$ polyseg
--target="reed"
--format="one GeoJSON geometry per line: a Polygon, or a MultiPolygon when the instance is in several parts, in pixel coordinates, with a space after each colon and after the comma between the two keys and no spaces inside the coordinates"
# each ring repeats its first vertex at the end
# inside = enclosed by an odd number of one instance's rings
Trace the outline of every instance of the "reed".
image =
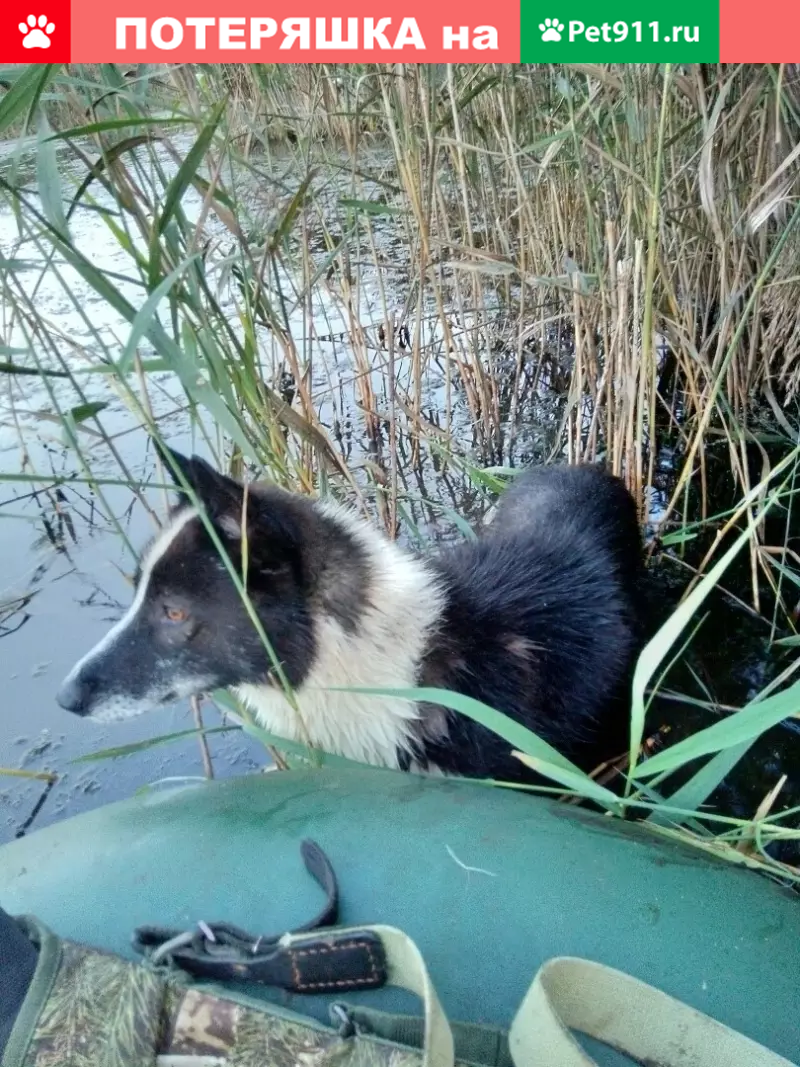
{"type": "MultiPolygon", "coordinates": [[[[800,292],[797,184],[800,134],[800,79],[792,65],[560,67],[353,65],[29,68],[4,73],[0,134],[19,138],[0,169],[0,194],[15,212],[20,240],[0,264],[5,340],[0,356],[12,413],[20,381],[36,374],[84,479],[104,505],[104,485],[124,481],[156,517],[138,473],[125,465],[103,412],[113,395],[155,439],[166,433],[156,394],[164,372],[178,385],[184,412],[211,455],[235,472],[258,470],[299,491],[343,494],[396,535],[425,544],[455,526],[464,533],[463,501],[477,514],[515,467],[535,459],[604,460],[632,488],[665,566],[688,568],[685,597],[641,658],[634,694],[629,768],[616,789],[554,765],[534,742],[519,749],[559,784],[617,812],[652,807],[651,822],[775,871],[766,844],[797,834],[767,807],[735,825],[700,808],[756,736],[796,710],[795,660],[748,706],[664,751],[641,759],[648,705],[691,639],[696,612],[733,563],[746,562],[747,582],[735,595],[766,620],[772,642],[796,643],[794,590],[800,582],[794,548],[800,336],[795,327],[800,292]],[[81,341],[67,335],[36,300],[44,282],[59,286],[81,328],[81,341]],[[116,264],[106,267],[76,232],[89,213],[101,221],[116,264]],[[75,293],[76,278],[113,317],[114,330],[104,329],[75,293]],[[712,758],[668,794],[660,783],[701,756],[712,758]],[[96,449],[113,458],[119,472],[99,474],[96,449]],[[722,477],[731,492],[722,514],[714,487],[722,477]],[[667,494],[657,515],[652,510],[654,486],[667,494]]],[[[53,479],[29,466],[0,476],[53,485],[53,479]]]]}

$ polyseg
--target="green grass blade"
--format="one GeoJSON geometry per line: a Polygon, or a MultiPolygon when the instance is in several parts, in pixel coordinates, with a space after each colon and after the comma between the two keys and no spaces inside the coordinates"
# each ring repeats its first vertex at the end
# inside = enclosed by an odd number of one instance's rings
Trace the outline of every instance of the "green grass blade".
{"type": "Polygon", "coordinates": [[[136,742],[93,752],[73,759],[69,763],[76,764],[101,761],[123,757],[188,738],[241,730],[239,726],[231,725],[200,729],[190,729],[162,735],[136,742]]]}
{"type": "MultiPolygon", "coordinates": [[[[171,369],[167,361],[162,358],[154,358],[156,359],[140,360],[140,368],[145,373],[160,373],[171,369]]],[[[100,364],[87,367],[83,367],[79,368],[80,372],[88,374],[113,375],[122,374],[118,364],[100,364]]],[[[125,373],[132,373],[136,368],[130,367],[125,373]]]]}
{"type": "Polygon", "coordinates": [[[315,173],[312,169],[303,180],[299,188],[292,198],[272,237],[270,244],[273,250],[277,249],[281,243],[289,234],[299,211],[305,200],[307,192],[315,173]]]}
{"type": "Polygon", "coordinates": [[[109,406],[109,401],[90,401],[73,407],[69,412],[69,418],[76,424],[83,422],[90,418],[94,417],[109,406]]]}
{"type": "Polygon", "coordinates": [[[132,136],[104,149],[103,155],[96,160],[81,183],[72,199],[67,215],[69,219],[91,184],[102,175],[105,170],[125,153],[132,151],[136,148],[159,139],[154,134],[146,133],[132,136]]]}
{"type": "MultiPolygon", "coordinates": [[[[458,111],[464,111],[468,105],[480,95],[499,84],[501,76],[493,73],[488,75],[475,85],[462,94],[457,101],[455,106],[458,111]]],[[[446,115],[437,122],[435,129],[438,134],[454,122],[452,111],[448,111],[446,115]]]]}
{"type": "Polygon", "coordinates": [[[702,756],[753,741],[762,733],[786,719],[800,715],[800,682],[796,682],[787,689],[763,700],[752,703],[724,719],[700,731],[642,762],[636,770],[637,776],[649,776],[675,770],[687,762],[702,756]]]}
{"type": "Polygon", "coordinates": [[[38,189],[44,213],[49,223],[65,240],[69,240],[69,233],[62,199],[61,180],[58,165],[56,146],[49,140],[50,126],[43,112],[39,118],[39,139],[37,155],[37,177],[38,189]]]}
{"type": "Polygon", "coordinates": [[[174,215],[183,197],[196,175],[210,146],[227,103],[226,97],[220,101],[212,112],[210,117],[167,188],[164,202],[157,226],[158,233],[163,234],[174,215]]]}
{"type": "Polygon", "coordinates": [[[454,526],[462,535],[466,540],[474,542],[478,540],[478,536],[472,525],[459,513],[453,508],[442,503],[437,502],[434,506],[440,511],[444,518],[454,526]]]}
{"type": "MultiPolygon", "coordinates": [[[[685,600],[678,607],[645,647],[639,657],[634,673],[629,760],[628,791],[637,773],[637,762],[644,733],[644,725],[647,706],[645,694],[649,682],[697,610],[719,581],[725,571],[751,537],[764,515],[779,497],[780,489],[773,492],[756,514],[752,515],[746,527],[739,535],[731,546],[685,600]]],[[[794,450],[772,473],[772,478],[791,461],[795,459],[798,450],[794,450]]],[[[763,485],[759,484],[750,491],[748,498],[754,500],[763,490],[763,485]]]]}
{"type": "Polygon", "coordinates": [[[415,702],[423,702],[441,705],[466,716],[504,739],[514,748],[531,757],[553,765],[584,779],[591,781],[584,773],[545,741],[532,732],[486,704],[469,696],[433,687],[422,687],[406,689],[360,687],[336,687],[336,691],[356,692],[380,696],[389,696],[415,702]]]}
{"type": "Polygon", "coordinates": [[[21,366],[12,362],[4,361],[0,361],[0,373],[6,373],[14,375],[32,376],[43,376],[59,378],[71,378],[70,372],[45,369],[41,369],[21,366]]]}
{"type": "Polygon", "coordinates": [[[161,259],[162,255],[161,240],[168,235],[169,227],[179,209],[182,198],[196,179],[200,168],[211,144],[227,103],[227,98],[223,98],[214,109],[209,120],[203,127],[195,142],[180,165],[176,174],[167,187],[162,208],[153,227],[149,244],[148,286],[151,290],[156,286],[161,272],[161,259]]]}
{"type": "MultiPolygon", "coordinates": [[[[739,743],[717,753],[687,782],[671,795],[665,802],[664,807],[671,809],[682,809],[687,812],[697,813],[708,798],[752,746],[754,738],[739,743]]],[[[663,812],[657,807],[646,821],[673,826],[682,824],[695,815],[676,816],[663,812]]]]}
{"type": "Polygon", "coordinates": [[[189,117],[160,117],[139,116],[129,118],[111,119],[79,126],[49,134],[48,140],[66,140],[84,137],[97,133],[102,133],[135,127],[148,126],[165,127],[179,125],[193,125],[193,120],[189,117]]]}
{"type": "Polygon", "coordinates": [[[137,313],[133,321],[130,334],[119,362],[118,373],[127,374],[133,366],[135,353],[143,337],[149,334],[155,317],[157,307],[175,284],[195,261],[200,258],[200,253],[196,253],[185,260],[160,282],[137,313]]]}
{"type": "Polygon", "coordinates": [[[364,767],[360,763],[325,751],[319,748],[312,748],[300,742],[296,742],[271,733],[254,721],[249,710],[243,707],[226,691],[214,691],[213,698],[215,703],[235,716],[241,723],[241,728],[249,735],[258,740],[267,747],[273,747],[281,752],[297,757],[306,765],[310,763],[316,766],[329,765],[347,767],[364,767]]]}
{"type": "Polygon", "coordinates": [[[42,92],[57,68],[58,64],[47,64],[42,66],[32,63],[16,80],[0,100],[0,136],[24,113],[27,112],[24,127],[26,129],[37,106],[42,92]]]}
{"type": "Polygon", "coordinates": [[[519,752],[512,753],[524,764],[535,772],[551,779],[578,795],[596,802],[610,811],[621,814],[623,804],[621,798],[581,772],[577,774],[563,768],[519,752]]]}
{"type": "Polygon", "coordinates": [[[298,742],[294,742],[268,732],[255,723],[244,720],[242,726],[244,732],[260,741],[263,745],[273,747],[283,754],[295,757],[299,760],[301,765],[328,766],[351,768],[363,768],[363,764],[350,760],[338,755],[330,753],[318,748],[311,748],[298,742]]]}

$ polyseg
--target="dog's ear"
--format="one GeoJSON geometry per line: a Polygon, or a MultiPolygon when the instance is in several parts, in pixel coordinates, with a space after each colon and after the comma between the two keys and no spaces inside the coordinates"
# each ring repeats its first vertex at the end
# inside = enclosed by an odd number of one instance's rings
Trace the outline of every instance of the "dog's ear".
{"type": "Polygon", "coordinates": [[[207,461],[195,455],[189,458],[160,444],[159,449],[164,459],[164,465],[175,483],[179,495],[188,503],[192,503],[192,499],[183,482],[192,490],[210,518],[230,536],[240,536],[243,501],[243,487],[239,482],[216,471],[207,461]]]}
{"type": "MultiPolygon", "coordinates": [[[[202,458],[195,455],[187,457],[160,444],[159,451],[181,497],[188,504],[194,503],[182,482],[181,477],[193,492],[218,530],[230,541],[239,541],[243,535],[242,523],[245,510],[245,491],[241,483],[218,472],[202,458]]],[[[274,501],[266,506],[249,493],[246,508],[250,555],[255,565],[267,570],[280,565],[297,554],[301,538],[291,509],[274,501]],[[258,528],[257,545],[253,537],[253,527],[257,522],[258,528]]]]}

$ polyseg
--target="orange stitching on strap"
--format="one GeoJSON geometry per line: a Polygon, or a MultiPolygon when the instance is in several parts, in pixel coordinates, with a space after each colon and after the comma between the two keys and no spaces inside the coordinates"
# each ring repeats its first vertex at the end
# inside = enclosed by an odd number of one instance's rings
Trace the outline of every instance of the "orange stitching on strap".
{"type": "Polygon", "coordinates": [[[313,949],[295,950],[289,950],[292,966],[292,971],[295,987],[301,991],[326,988],[373,984],[378,975],[378,969],[371,943],[359,941],[351,941],[336,946],[313,949]],[[348,951],[354,948],[361,948],[366,950],[371,969],[370,975],[366,978],[333,981],[313,982],[302,982],[296,959],[302,957],[338,954],[344,951],[348,951]]]}

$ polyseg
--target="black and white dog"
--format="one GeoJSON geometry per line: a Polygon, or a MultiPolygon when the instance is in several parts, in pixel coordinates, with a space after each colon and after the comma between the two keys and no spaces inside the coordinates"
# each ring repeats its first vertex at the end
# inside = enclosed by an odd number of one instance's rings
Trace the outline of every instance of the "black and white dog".
{"type": "Polygon", "coordinates": [[[247,593],[297,700],[293,709],[270,667],[270,659],[211,536],[185,490],[165,527],[143,554],[133,602],[125,615],[71,671],[56,697],[64,709],[102,721],[120,719],[214,688],[231,687],[269,732],[370,764],[518,781],[531,777],[502,739],[476,723],[441,706],[334,689],[338,687],[391,688],[438,687],[475,697],[529,728],[585,769],[627,747],[631,674],[643,640],[641,604],[642,552],[635,503],[621,481],[592,466],[559,466],[528,470],[501,496],[493,518],[474,541],[465,541],[434,559],[421,559],[402,549],[349,510],[261,484],[244,488],[200,459],[171,454],[240,574],[245,554],[247,593]]]}

